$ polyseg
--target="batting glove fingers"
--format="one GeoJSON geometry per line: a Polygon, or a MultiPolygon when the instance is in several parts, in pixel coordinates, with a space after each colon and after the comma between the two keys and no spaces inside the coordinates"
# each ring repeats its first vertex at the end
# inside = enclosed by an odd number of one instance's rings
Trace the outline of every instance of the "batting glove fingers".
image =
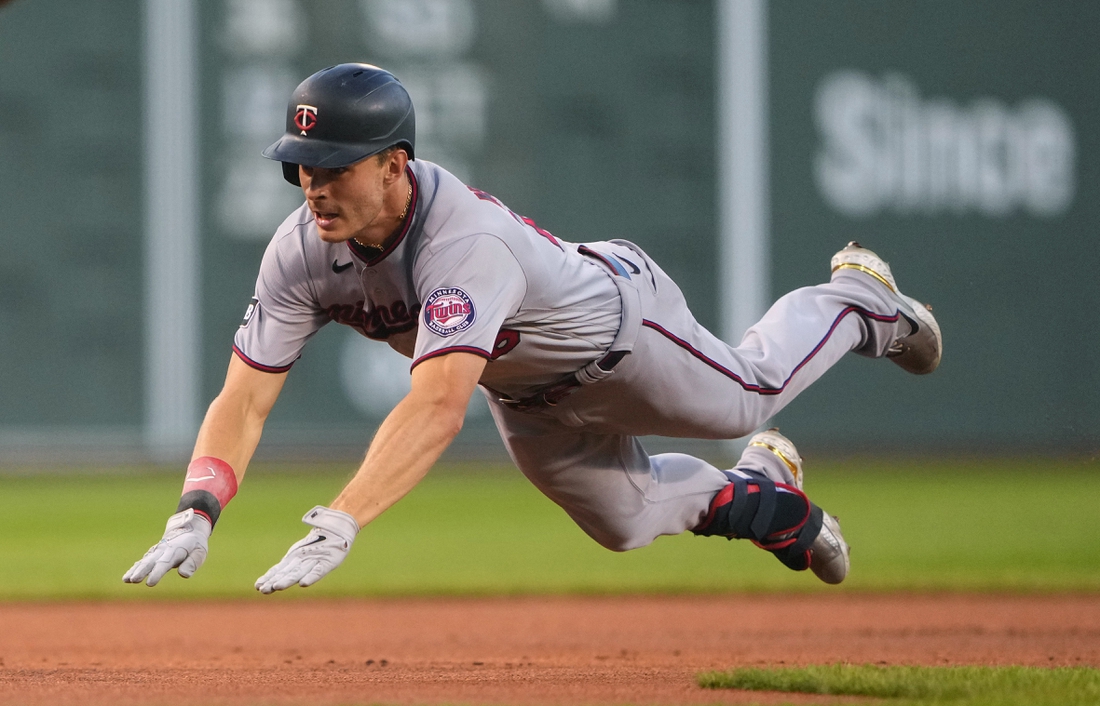
{"type": "Polygon", "coordinates": [[[195,513],[191,508],[169,517],[164,534],[161,540],[147,551],[123,576],[123,581],[127,583],[145,583],[149,586],[155,586],[172,568],[177,568],[180,575],[185,578],[192,576],[204,562],[208,552],[208,542],[212,529],[210,522],[204,517],[195,513]]]}
{"type": "Polygon", "coordinates": [[[313,527],[306,537],[292,545],[281,561],[270,569],[256,581],[255,586],[261,593],[267,594],[286,589],[296,584],[304,588],[315,583],[343,562],[360,528],[352,515],[318,505],[303,516],[303,522],[313,527]]]}

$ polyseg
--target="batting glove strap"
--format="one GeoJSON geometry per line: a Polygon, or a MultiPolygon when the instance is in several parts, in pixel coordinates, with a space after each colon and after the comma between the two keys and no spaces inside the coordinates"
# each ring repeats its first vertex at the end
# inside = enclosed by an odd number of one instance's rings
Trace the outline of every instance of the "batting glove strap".
{"type": "Polygon", "coordinates": [[[212,533],[212,528],[208,519],[189,509],[172,515],[167,522],[164,536],[160,543],[165,543],[181,537],[189,533],[193,533],[207,541],[212,533]]]}
{"type": "Polygon", "coordinates": [[[324,506],[316,506],[304,515],[302,521],[306,524],[321,530],[336,534],[344,539],[350,544],[360,531],[360,527],[353,516],[342,511],[334,510],[324,506]]]}

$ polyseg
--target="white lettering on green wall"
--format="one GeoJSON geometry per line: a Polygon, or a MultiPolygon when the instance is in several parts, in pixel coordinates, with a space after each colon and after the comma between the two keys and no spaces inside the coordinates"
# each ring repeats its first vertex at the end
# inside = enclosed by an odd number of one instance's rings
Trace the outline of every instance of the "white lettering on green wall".
{"type": "Polygon", "coordinates": [[[1075,191],[1075,138],[1070,119],[1063,109],[1046,98],[1030,98],[1011,106],[994,98],[980,98],[963,105],[944,98],[922,98],[912,81],[893,73],[878,79],[857,71],[839,71],[826,76],[819,85],[815,102],[815,121],[822,141],[815,158],[815,180],[826,202],[841,213],[854,217],[869,216],[884,210],[902,214],[976,213],[999,218],[1021,211],[1040,217],[1058,216],[1069,210],[1075,191]]]}

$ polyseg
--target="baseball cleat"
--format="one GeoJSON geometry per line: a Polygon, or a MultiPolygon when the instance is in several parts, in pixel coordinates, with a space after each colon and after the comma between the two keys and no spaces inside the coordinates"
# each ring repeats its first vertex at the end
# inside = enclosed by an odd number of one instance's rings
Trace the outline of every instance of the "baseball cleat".
{"type": "Polygon", "coordinates": [[[747,447],[761,447],[771,452],[781,460],[789,470],[794,480],[793,485],[799,489],[803,490],[803,460],[792,442],[786,437],[779,433],[779,429],[774,427],[752,436],[747,447]]]}
{"type": "Polygon", "coordinates": [[[939,364],[942,356],[942,334],[929,306],[900,292],[888,264],[873,252],[853,241],[834,255],[830,263],[833,275],[842,270],[852,270],[864,273],[886,287],[897,302],[899,312],[908,322],[912,329],[910,333],[897,339],[887,350],[886,357],[908,372],[921,375],[933,372],[939,364]]]}
{"type": "MultiPolygon", "coordinates": [[[[838,584],[844,580],[850,569],[849,546],[844,539],[837,519],[810,502],[802,492],[804,479],[803,460],[792,441],[780,433],[776,427],[754,435],[750,440],[746,450],[754,447],[766,449],[782,462],[789,471],[808,511],[803,524],[771,535],[765,540],[755,539],[757,546],[771,552],[787,567],[797,571],[808,568],[822,581],[829,584],[838,584]]],[[[714,504],[721,505],[736,500],[736,490],[727,499],[722,492],[715,499],[714,504]]],[[[751,464],[739,465],[743,473],[764,474],[763,469],[749,470],[751,464]]],[[[697,534],[714,533],[713,520],[706,528],[696,530],[697,534]]],[[[745,534],[732,534],[723,529],[716,532],[725,536],[745,537],[745,534]]],[[[720,514],[712,507],[707,518],[713,518],[720,514]]]]}
{"type": "MultiPolygon", "coordinates": [[[[827,584],[837,584],[843,581],[850,569],[849,546],[845,541],[836,518],[822,512],[822,525],[818,535],[810,546],[810,560],[809,567],[818,578],[827,584]]],[[[804,476],[803,471],[803,460],[792,441],[780,433],[778,428],[772,428],[751,437],[748,446],[762,447],[772,452],[788,467],[795,480],[794,484],[799,490],[803,489],[804,476]]]]}
{"type": "Polygon", "coordinates": [[[819,534],[810,547],[810,569],[819,579],[828,584],[838,584],[842,582],[849,572],[850,564],[850,549],[843,537],[836,517],[823,512],[822,519],[822,526],[819,534]]]}

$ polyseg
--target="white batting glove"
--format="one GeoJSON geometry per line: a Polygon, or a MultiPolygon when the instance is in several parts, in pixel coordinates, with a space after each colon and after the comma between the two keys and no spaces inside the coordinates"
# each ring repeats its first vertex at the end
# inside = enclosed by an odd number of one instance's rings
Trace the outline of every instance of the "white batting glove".
{"type": "Polygon", "coordinates": [[[347,555],[354,540],[360,529],[356,521],[350,514],[318,505],[303,516],[303,522],[314,527],[305,538],[292,545],[281,561],[270,569],[256,581],[255,588],[266,595],[296,585],[307,587],[315,583],[339,565],[347,555]]]}
{"type": "Polygon", "coordinates": [[[171,569],[178,567],[178,572],[181,577],[188,578],[203,564],[208,552],[208,542],[212,529],[211,523],[203,516],[195,513],[191,508],[169,517],[165,532],[161,540],[147,551],[123,576],[123,581],[127,583],[140,583],[148,577],[146,582],[149,587],[155,586],[171,569]]]}

